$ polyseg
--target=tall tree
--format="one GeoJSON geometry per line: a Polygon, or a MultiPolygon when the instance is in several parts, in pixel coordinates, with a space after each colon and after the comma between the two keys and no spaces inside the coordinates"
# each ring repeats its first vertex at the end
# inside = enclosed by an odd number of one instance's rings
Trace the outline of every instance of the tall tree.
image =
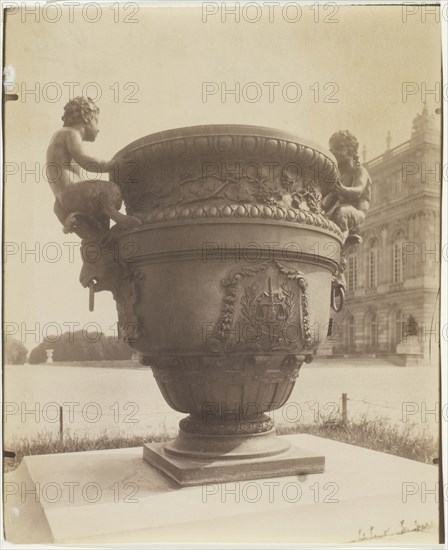
{"type": "Polygon", "coordinates": [[[8,338],[4,345],[4,360],[6,364],[24,364],[28,355],[28,351],[24,344],[18,340],[13,338],[8,338]]]}

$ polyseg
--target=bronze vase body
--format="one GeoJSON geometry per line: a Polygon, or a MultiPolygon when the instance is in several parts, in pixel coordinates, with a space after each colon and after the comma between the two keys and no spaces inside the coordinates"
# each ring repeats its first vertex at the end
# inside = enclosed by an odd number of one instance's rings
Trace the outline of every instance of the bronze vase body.
{"type": "Polygon", "coordinates": [[[128,213],[140,218],[144,225],[119,237],[120,260],[126,272],[117,294],[120,333],[140,355],[143,363],[150,366],[165,400],[175,410],[190,415],[181,421],[179,437],[165,446],[165,452],[181,457],[210,458],[268,456],[284,452],[288,445],[276,438],[268,412],[283,406],[291,394],[302,363],[310,361],[316,349],[325,341],[328,329],[333,277],[340,262],[341,231],[321,213],[321,198],[337,180],[337,166],[330,152],[282,131],[254,126],[214,125],[177,129],[147,136],[130,144],[116,155],[120,170],[114,176],[120,187],[128,213]]]}

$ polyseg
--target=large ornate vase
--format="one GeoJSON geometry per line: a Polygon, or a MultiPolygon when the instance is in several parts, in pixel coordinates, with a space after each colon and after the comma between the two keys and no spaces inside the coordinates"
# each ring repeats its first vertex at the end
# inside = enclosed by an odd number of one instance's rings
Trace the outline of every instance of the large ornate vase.
{"type": "Polygon", "coordinates": [[[142,226],[119,236],[119,255],[125,274],[116,296],[121,336],[140,354],[142,363],[150,366],[164,398],[173,409],[189,415],[181,421],[179,437],[165,444],[145,445],[144,458],[183,485],[209,482],[323,471],[324,458],[291,446],[277,435],[267,412],[283,407],[292,392],[302,364],[309,361],[327,336],[333,288],[332,282],[340,261],[341,233],[338,227],[323,215],[320,200],[338,179],[334,157],[323,149],[282,131],[261,127],[233,125],[212,125],[177,129],[150,135],[130,144],[115,156],[120,170],[112,176],[120,186],[128,213],[141,218],[142,226]]]}

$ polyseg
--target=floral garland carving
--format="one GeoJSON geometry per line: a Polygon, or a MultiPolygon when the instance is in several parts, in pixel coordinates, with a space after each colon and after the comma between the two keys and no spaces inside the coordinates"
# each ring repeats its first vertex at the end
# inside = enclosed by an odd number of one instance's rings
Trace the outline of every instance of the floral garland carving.
{"type": "Polygon", "coordinates": [[[302,320],[305,339],[304,344],[306,348],[311,348],[312,344],[312,340],[309,322],[309,316],[307,288],[308,284],[303,273],[297,270],[286,267],[276,260],[274,260],[280,271],[288,277],[288,279],[295,281],[301,290],[302,320]]]}

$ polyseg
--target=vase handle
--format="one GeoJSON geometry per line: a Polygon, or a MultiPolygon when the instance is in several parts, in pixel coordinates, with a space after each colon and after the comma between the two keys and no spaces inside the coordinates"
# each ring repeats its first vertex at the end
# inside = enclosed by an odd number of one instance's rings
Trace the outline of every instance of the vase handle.
{"type": "Polygon", "coordinates": [[[330,304],[332,309],[337,313],[343,309],[345,301],[345,294],[344,285],[333,281],[331,291],[331,302],[330,304]],[[339,295],[340,301],[339,306],[336,305],[336,300],[339,295]]]}

